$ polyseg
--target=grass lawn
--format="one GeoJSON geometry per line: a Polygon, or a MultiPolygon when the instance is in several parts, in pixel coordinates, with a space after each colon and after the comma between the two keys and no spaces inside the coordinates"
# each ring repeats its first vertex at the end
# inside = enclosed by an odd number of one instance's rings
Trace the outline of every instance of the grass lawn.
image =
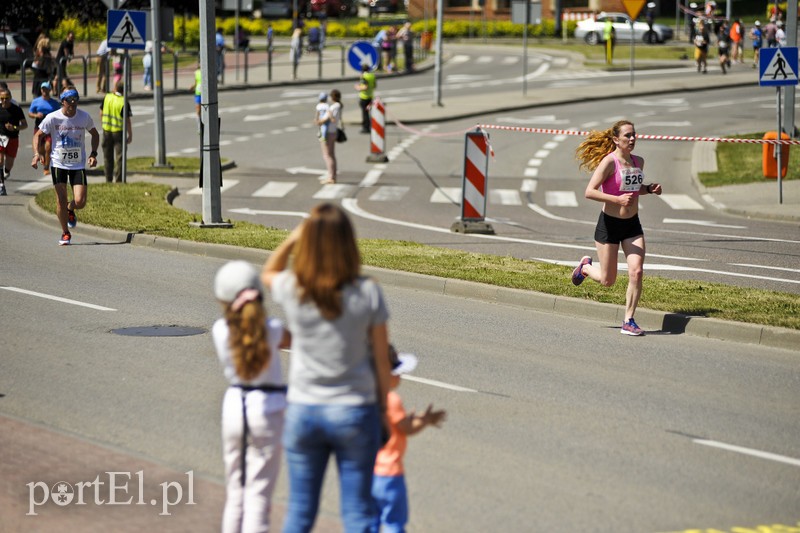
{"type": "MultiPolygon", "coordinates": [[[[590,282],[575,288],[569,280],[572,268],[490,255],[464,252],[401,241],[361,239],[359,243],[365,264],[390,269],[479,282],[488,284],[617,304],[624,302],[627,278],[621,274],[614,288],[604,288],[590,282]]],[[[288,231],[237,221],[232,229],[202,229],[190,226],[191,222],[199,221],[201,216],[172,207],[164,199],[170,188],[165,185],[138,182],[126,184],[93,184],[88,205],[81,213],[81,223],[123,230],[196,241],[272,250],[287,236],[288,231]]],[[[800,295],[729,286],[717,283],[671,280],[649,275],[644,278],[644,292],[639,306],[655,310],[800,329],[800,295]]],[[[55,212],[55,198],[52,189],[39,194],[35,200],[45,210],[55,212]]]]}
{"type": "MultiPolygon", "coordinates": [[[[704,186],[710,187],[758,182],[764,180],[762,169],[763,144],[744,144],[723,142],[717,144],[717,153],[718,171],[714,173],[706,172],[700,172],[698,178],[704,186]]],[[[789,146],[789,166],[784,180],[793,180],[800,179],[800,146],[789,146]]],[[[765,132],[737,135],[736,138],[762,139],[765,132]]]]}

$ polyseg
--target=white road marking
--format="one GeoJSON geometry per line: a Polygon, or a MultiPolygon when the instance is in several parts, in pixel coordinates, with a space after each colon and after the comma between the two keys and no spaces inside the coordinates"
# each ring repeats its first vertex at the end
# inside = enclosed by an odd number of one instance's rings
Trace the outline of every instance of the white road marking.
{"type": "Polygon", "coordinates": [[[290,216],[295,216],[303,218],[307,218],[310,214],[303,212],[284,211],[266,210],[259,210],[248,208],[235,208],[233,209],[227,209],[228,212],[251,215],[267,215],[290,216]]]}
{"type": "Polygon", "coordinates": [[[60,297],[43,293],[36,292],[14,287],[5,286],[0,288],[10,291],[29,295],[60,302],[80,306],[102,311],[116,311],[116,309],[110,308],[60,297]]]}
{"type": "Polygon", "coordinates": [[[533,158],[528,161],[528,166],[535,167],[541,166],[543,162],[543,160],[538,158],[533,158]]]}
{"type": "Polygon", "coordinates": [[[751,264],[731,263],[732,266],[765,269],[781,271],[796,273],[800,273],[800,269],[795,269],[782,267],[778,267],[762,265],[751,264]]]}
{"type": "Polygon", "coordinates": [[[524,177],[529,178],[533,178],[538,177],[538,173],[539,169],[536,167],[529,167],[525,168],[523,173],[524,177]]]}
{"type": "Polygon", "coordinates": [[[520,190],[522,192],[528,192],[532,193],[536,191],[538,182],[537,180],[529,179],[523,179],[520,190]]]}
{"type": "MultiPolygon", "coordinates": [[[[374,186],[379,180],[382,175],[384,168],[373,168],[369,170],[362,180],[359,185],[361,187],[367,187],[374,186]]],[[[378,167],[378,165],[374,166],[378,167]]]]}
{"type": "Polygon", "coordinates": [[[244,122],[265,121],[271,120],[273,119],[291,114],[287,111],[273,113],[261,115],[246,115],[243,120],[244,122]]]}
{"type": "Polygon", "coordinates": [[[673,209],[678,210],[704,210],[703,206],[686,194],[662,194],[658,196],[673,209]]]}
{"type": "Polygon", "coordinates": [[[491,204],[498,205],[506,205],[511,206],[522,205],[522,203],[517,190],[507,189],[493,189],[489,191],[489,200],[491,204]]]}
{"type": "MultiPolygon", "coordinates": [[[[223,193],[239,184],[239,180],[229,179],[223,180],[223,185],[220,189],[220,193],[223,193]]],[[[202,195],[203,191],[202,187],[196,187],[192,189],[186,194],[193,195],[202,195]]]]}
{"type": "Polygon", "coordinates": [[[329,184],[323,186],[318,192],[313,195],[313,199],[331,199],[344,198],[357,190],[357,186],[344,184],[329,184]]]}
{"type": "Polygon", "coordinates": [[[430,198],[429,202],[434,203],[456,203],[460,204],[462,196],[462,187],[441,187],[436,189],[435,189],[430,198]]]}
{"type": "Polygon", "coordinates": [[[578,204],[574,191],[547,191],[545,194],[545,198],[547,206],[570,207],[576,207],[578,204]]]}
{"type": "Polygon", "coordinates": [[[695,443],[738,453],[787,464],[800,467],[800,459],[749,448],[733,445],[711,440],[701,439],[691,439],[695,443]]]}
{"type": "Polygon", "coordinates": [[[549,150],[538,150],[534,155],[535,158],[543,159],[549,156],[550,152],[549,150]]]}
{"type": "Polygon", "coordinates": [[[461,392],[466,392],[477,393],[477,390],[459,386],[439,381],[404,374],[402,375],[402,379],[415,382],[461,392]]]}
{"type": "Polygon", "coordinates": [[[268,183],[257,190],[251,195],[255,197],[265,197],[280,198],[284,197],[297,186],[297,182],[281,182],[269,181],[268,183]]]}
{"type": "Polygon", "coordinates": [[[302,166],[303,167],[294,167],[288,168],[285,170],[291,174],[305,173],[303,174],[326,175],[328,170],[322,169],[310,168],[302,166]]]}
{"type": "Polygon", "coordinates": [[[369,200],[376,201],[400,201],[406,193],[410,190],[410,187],[404,186],[380,186],[369,198],[369,200]]]}
{"type": "Polygon", "coordinates": [[[696,220],[692,220],[669,218],[665,218],[661,221],[666,224],[680,224],[697,225],[711,227],[715,227],[735,229],[746,229],[748,226],[731,225],[721,224],[710,221],[696,220]]]}

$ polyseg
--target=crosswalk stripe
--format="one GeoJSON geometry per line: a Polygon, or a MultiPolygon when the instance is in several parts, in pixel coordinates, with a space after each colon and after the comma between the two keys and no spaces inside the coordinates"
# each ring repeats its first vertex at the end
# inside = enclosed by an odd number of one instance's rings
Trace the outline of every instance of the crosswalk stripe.
{"type": "Polygon", "coordinates": [[[700,210],[704,209],[703,206],[686,194],[661,194],[659,197],[673,209],[678,210],[700,210]]]}
{"type": "Polygon", "coordinates": [[[510,56],[503,58],[502,63],[502,64],[506,65],[510,65],[518,63],[521,59],[519,57],[510,56]]]}
{"type": "MultiPolygon", "coordinates": [[[[223,185],[220,189],[220,192],[223,193],[239,184],[239,180],[225,179],[223,181],[223,185]]],[[[186,194],[193,195],[202,195],[203,191],[201,187],[196,187],[192,189],[186,194]]]]}
{"type": "Polygon", "coordinates": [[[458,187],[442,187],[434,190],[434,191],[429,200],[432,203],[451,203],[455,202],[460,204],[462,197],[462,188],[458,187]]]}
{"type": "Polygon", "coordinates": [[[521,199],[517,190],[509,189],[495,189],[489,191],[489,202],[496,205],[522,205],[521,199]]]}
{"type": "Polygon", "coordinates": [[[325,199],[329,200],[346,197],[353,194],[357,189],[357,187],[353,185],[341,184],[328,184],[330,185],[325,185],[318,191],[313,196],[314,199],[325,199]]]}
{"type": "Polygon", "coordinates": [[[42,190],[48,187],[52,184],[52,179],[49,177],[44,177],[34,182],[26,183],[15,190],[19,191],[29,191],[33,192],[42,190]]]}
{"type": "Polygon", "coordinates": [[[252,196],[257,197],[265,197],[280,198],[284,197],[293,189],[297,186],[297,182],[279,182],[271,181],[260,188],[253,193],[252,196]]]}
{"type": "Polygon", "coordinates": [[[376,201],[400,201],[406,193],[410,190],[410,187],[404,186],[380,186],[369,198],[369,200],[376,201]]]}
{"type": "Polygon", "coordinates": [[[540,170],[536,167],[528,167],[524,169],[524,176],[530,178],[539,176],[538,175],[538,170],[540,170]]]}
{"type": "Polygon", "coordinates": [[[574,207],[578,206],[575,191],[547,191],[545,194],[545,198],[547,206],[568,207],[574,207]]]}
{"type": "Polygon", "coordinates": [[[532,193],[536,191],[538,181],[533,179],[524,179],[521,186],[520,191],[523,192],[528,192],[532,193]]]}
{"type": "Polygon", "coordinates": [[[480,64],[484,64],[492,62],[494,58],[493,56],[481,56],[476,59],[476,63],[480,64]]]}

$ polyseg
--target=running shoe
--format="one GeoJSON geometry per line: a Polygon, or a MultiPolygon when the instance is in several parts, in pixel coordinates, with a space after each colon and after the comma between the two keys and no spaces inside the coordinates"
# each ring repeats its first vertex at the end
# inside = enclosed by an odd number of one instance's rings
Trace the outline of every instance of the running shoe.
{"type": "Polygon", "coordinates": [[[0,196],[7,196],[7,192],[5,187],[4,185],[0,185],[0,196]]]}
{"type": "Polygon", "coordinates": [[[573,270],[572,277],[572,283],[577,286],[581,284],[584,280],[586,276],[582,273],[582,269],[584,265],[592,265],[592,260],[590,256],[583,256],[578,266],[573,270]]]}
{"type": "Polygon", "coordinates": [[[640,336],[644,333],[642,329],[637,325],[633,318],[629,318],[627,322],[623,323],[622,327],[620,331],[623,334],[633,336],[640,336]]]}
{"type": "Polygon", "coordinates": [[[70,228],[75,228],[77,224],[77,219],[74,210],[72,210],[68,209],[68,219],[67,226],[70,228]]]}
{"type": "Polygon", "coordinates": [[[68,231],[63,233],[61,238],[59,241],[59,245],[69,245],[71,242],[71,233],[68,231]]]}

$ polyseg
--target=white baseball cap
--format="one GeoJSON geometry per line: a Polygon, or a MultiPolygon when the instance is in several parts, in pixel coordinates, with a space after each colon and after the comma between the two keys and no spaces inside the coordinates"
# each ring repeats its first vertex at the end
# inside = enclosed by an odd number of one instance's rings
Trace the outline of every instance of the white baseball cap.
{"type": "Polygon", "coordinates": [[[263,286],[261,282],[259,274],[253,266],[245,261],[238,260],[230,262],[226,264],[217,271],[214,282],[214,294],[217,299],[224,302],[233,302],[242,290],[249,289],[255,289],[263,294],[263,286]]]}

